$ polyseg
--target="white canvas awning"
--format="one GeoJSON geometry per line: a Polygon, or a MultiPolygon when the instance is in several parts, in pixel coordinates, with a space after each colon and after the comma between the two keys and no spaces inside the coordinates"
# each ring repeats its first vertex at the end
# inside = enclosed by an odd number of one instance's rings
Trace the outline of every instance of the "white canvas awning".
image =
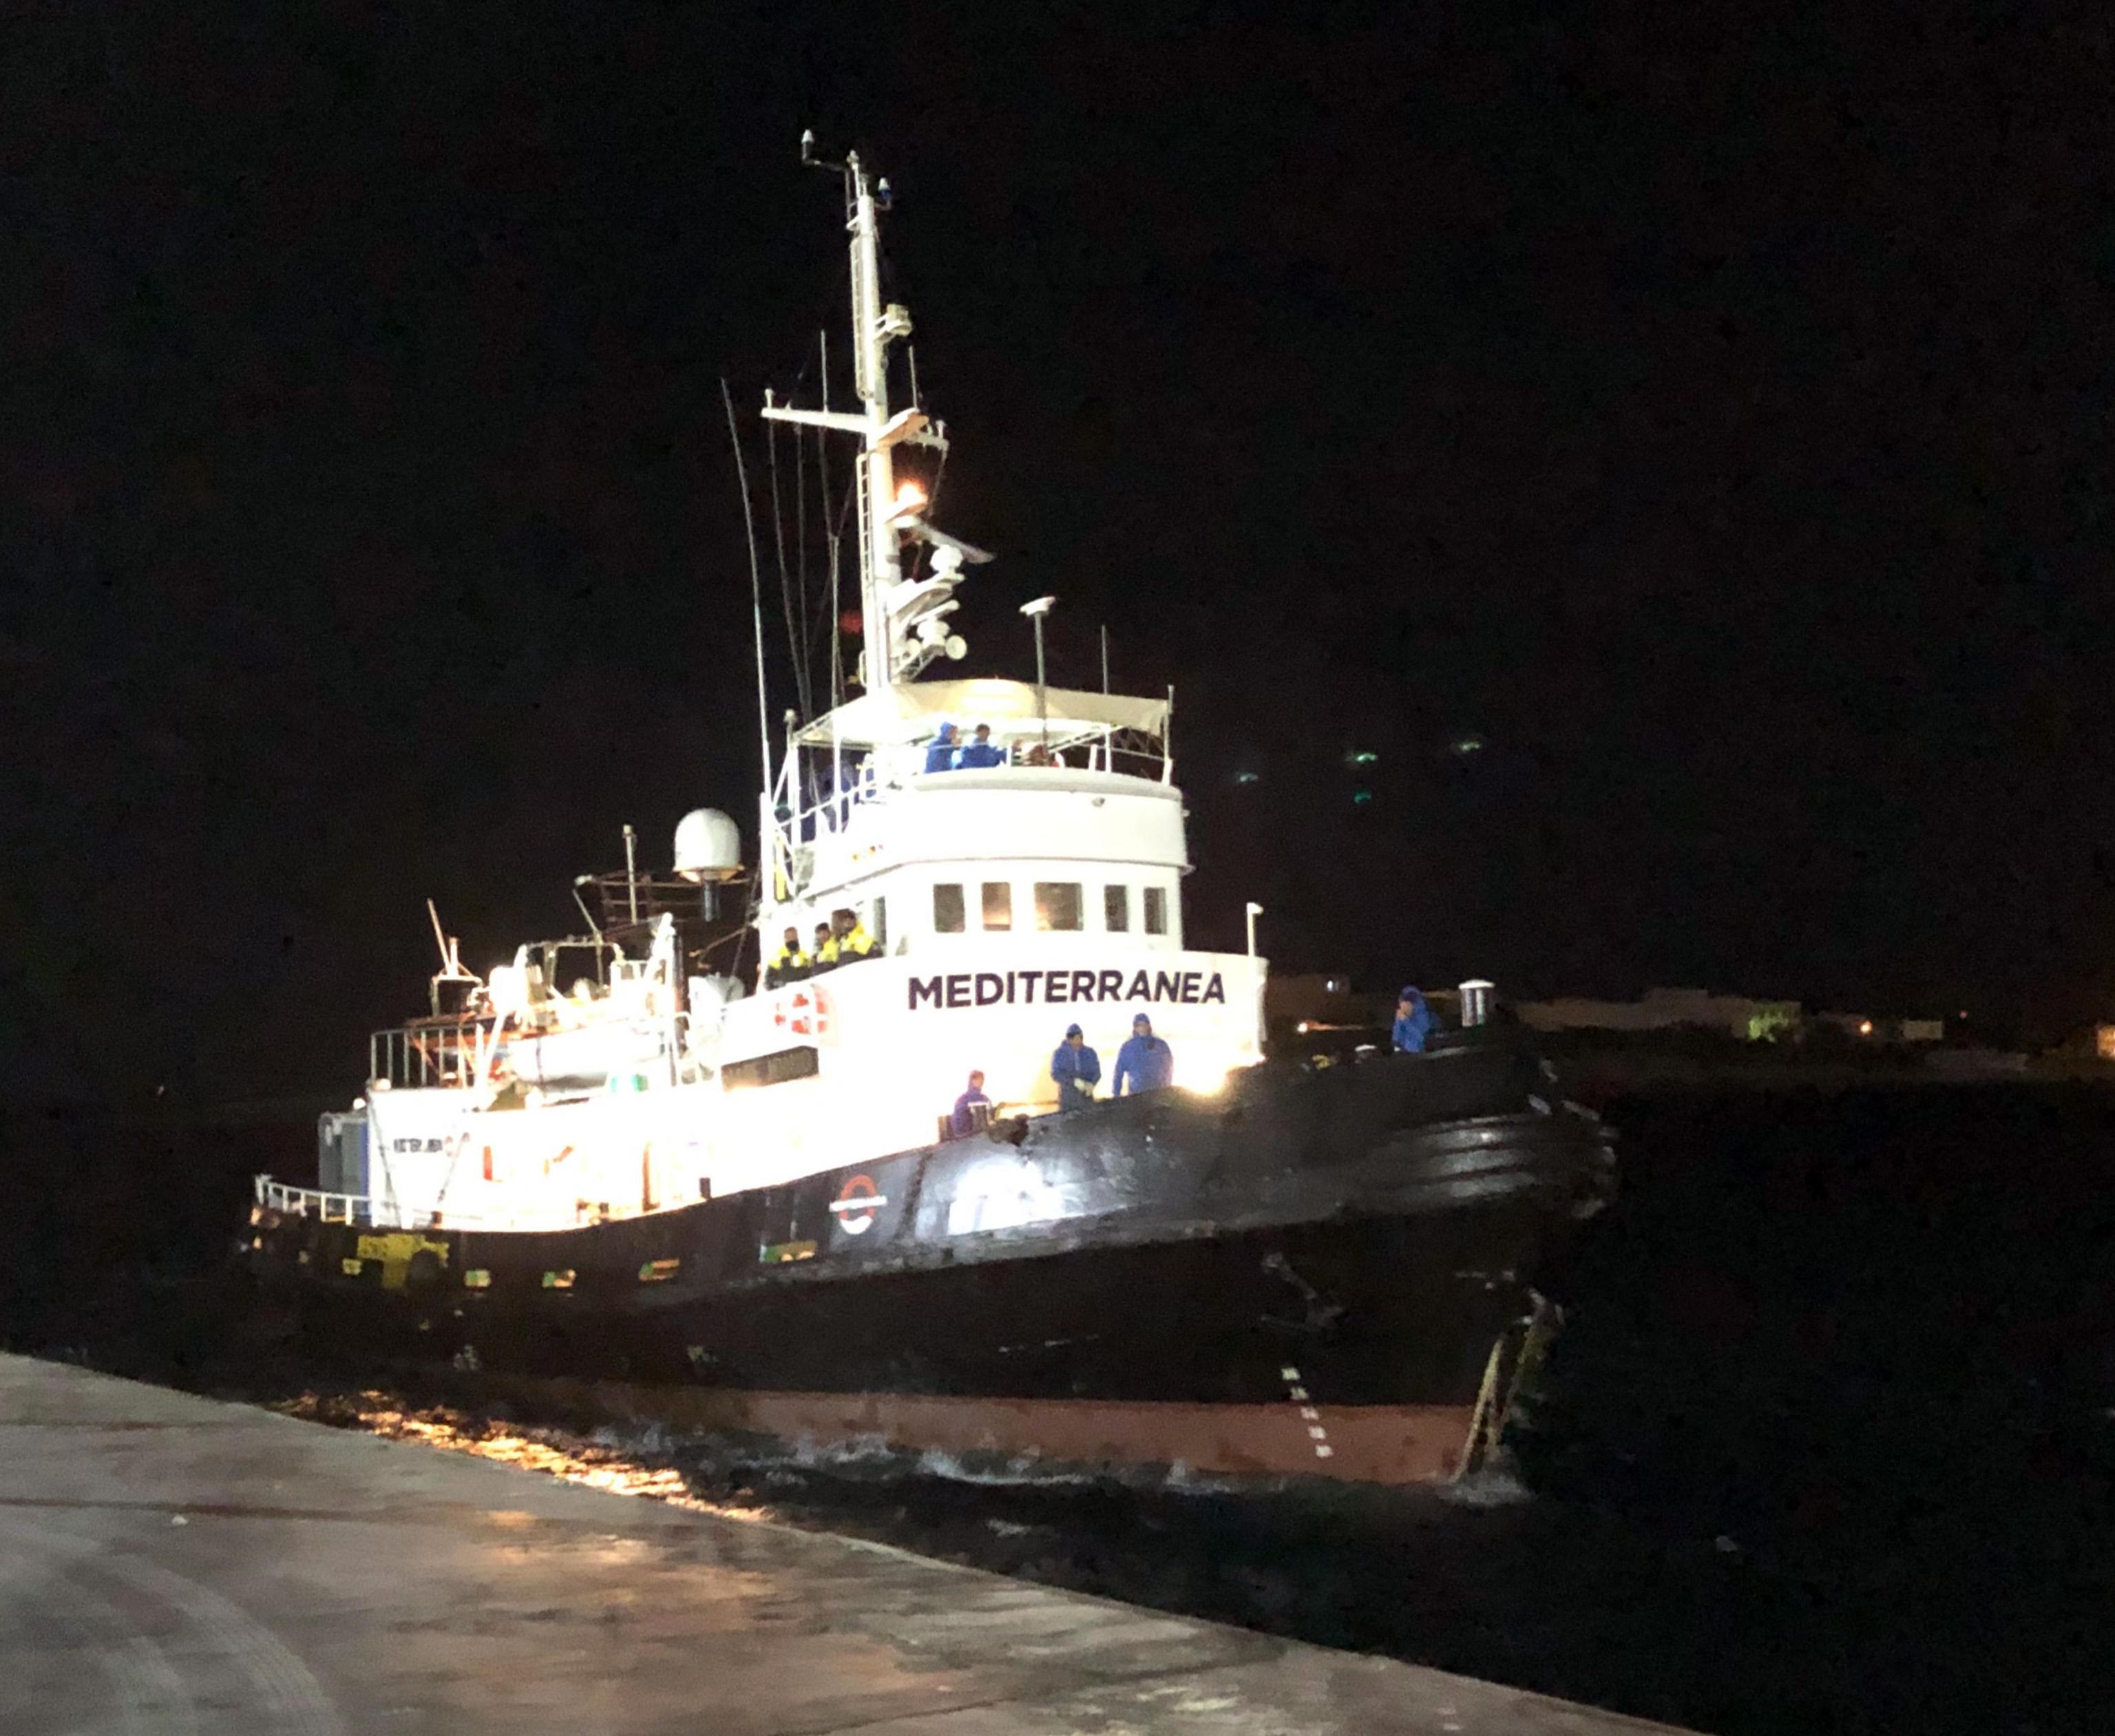
{"type": "MultiPolygon", "coordinates": [[[[808,726],[796,738],[805,745],[828,744],[833,738],[847,745],[873,746],[929,740],[941,721],[952,721],[965,736],[985,722],[1002,740],[1025,735],[1039,726],[1037,689],[1033,684],[995,677],[917,682],[860,696],[808,726]]],[[[1117,730],[1141,731],[1157,739],[1164,735],[1168,711],[1168,701],[1053,688],[1047,689],[1048,717],[1053,735],[1117,730]]]]}

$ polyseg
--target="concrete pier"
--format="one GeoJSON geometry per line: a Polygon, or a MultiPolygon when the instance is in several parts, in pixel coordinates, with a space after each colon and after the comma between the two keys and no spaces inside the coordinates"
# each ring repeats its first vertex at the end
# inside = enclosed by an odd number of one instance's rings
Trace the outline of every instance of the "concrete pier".
{"type": "Polygon", "coordinates": [[[612,1495],[473,1459],[342,1431],[53,1364],[0,1357],[0,1730],[255,1736],[699,1733],[716,1736],[1004,1736],[1461,1733],[1461,1736],[1607,1736],[1666,1728],[1402,1664],[1325,1650],[1035,1587],[873,1546],[612,1495]]]}

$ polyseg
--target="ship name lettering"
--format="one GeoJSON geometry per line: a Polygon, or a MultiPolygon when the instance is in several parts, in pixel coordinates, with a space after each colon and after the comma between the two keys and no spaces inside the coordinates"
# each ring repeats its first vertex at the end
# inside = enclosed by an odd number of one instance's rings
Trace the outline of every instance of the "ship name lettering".
{"type": "Polygon", "coordinates": [[[1134,971],[1127,985],[1122,970],[1029,970],[955,973],[907,978],[907,1006],[914,1011],[926,1005],[948,1009],[1035,1004],[1039,984],[1044,1004],[1160,1002],[1188,1005],[1225,1004],[1227,997],[1222,973],[1134,971]]]}

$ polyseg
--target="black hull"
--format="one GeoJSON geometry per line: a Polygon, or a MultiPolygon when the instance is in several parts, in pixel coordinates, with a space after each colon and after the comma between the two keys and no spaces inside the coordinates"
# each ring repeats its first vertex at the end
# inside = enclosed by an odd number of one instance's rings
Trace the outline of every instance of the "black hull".
{"type": "Polygon", "coordinates": [[[1124,1101],[720,1200],[563,1232],[507,1234],[441,1228],[392,1234],[261,1213],[251,1261],[265,1284],[296,1299],[308,1330],[337,1349],[370,1357],[441,1357],[525,1375],[767,1391],[1223,1405],[1283,1404],[1294,1386],[1330,1406],[1474,1406],[1498,1339],[1529,1310],[1532,1270],[1553,1237],[1608,1195],[1613,1167],[1599,1121],[1561,1103],[1531,1052],[1489,1041],[1335,1069],[1259,1068],[1210,1099],[1174,1092],[1124,1101]]]}

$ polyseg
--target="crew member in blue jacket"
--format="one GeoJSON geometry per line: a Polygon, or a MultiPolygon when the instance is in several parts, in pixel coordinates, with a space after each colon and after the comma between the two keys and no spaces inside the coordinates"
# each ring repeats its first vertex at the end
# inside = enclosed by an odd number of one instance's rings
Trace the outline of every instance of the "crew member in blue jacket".
{"type": "Polygon", "coordinates": [[[1007,759],[1005,751],[990,740],[990,726],[980,722],[975,728],[974,740],[961,747],[957,763],[957,769],[974,769],[1003,766],[1007,759]]]}
{"type": "Polygon", "coordinates": [[[1170,1045],[1154,1034],[1149,1016],[1141,1012],[1134,1017],[1131,1037],[1121,1047],[1112,1079],[1113,1096],[1126,1095],[1126,1083],[1131,1094],[1164,1088],[1172,1083],[1173,1065],[1170,1045]]]}
{"type": "Polygon", "coordinates": [[[1098,1053],[1085,1044],[1082,1029],[1076,1023],[1067,1028],[1064,1041],[1053,1053],[1049,1074],[1058,1085],[1060,1111],[1069,1111],[1083,1107],[1092,1101],[1094,1087],[1100,1082],[1101,1072],[1098,1053]]]}
{"type": "Polygon", "coordinates": [[[945,772],[954,768],[958,749],[955,726],[951,721],[943,721],[933,742],[929,743],[923,770],[927,772],[945,772]]]}
{"type": "Polygon", "coordinates": [[[980,1070],[972,1070],[968,1076],[968,1088],[956,1099],[949,1120],[949,1130],[952,1136],[957,1138],[967,1137],[976,1130],[978,1125],[977,1110],[980,1107],[989,1115],[992,1102],[984,1092],[984,1074],[980,1070]]]}
{"type": "Polygon", "coordinates": [[[1420,1053],[1424,1051],[1434,1022],[1429,1009],[1420,991],[1414,986],[1405,986],[1399,997],[1392,1032],[1393,1047],[1397,1052],[1420,1053]]]}

